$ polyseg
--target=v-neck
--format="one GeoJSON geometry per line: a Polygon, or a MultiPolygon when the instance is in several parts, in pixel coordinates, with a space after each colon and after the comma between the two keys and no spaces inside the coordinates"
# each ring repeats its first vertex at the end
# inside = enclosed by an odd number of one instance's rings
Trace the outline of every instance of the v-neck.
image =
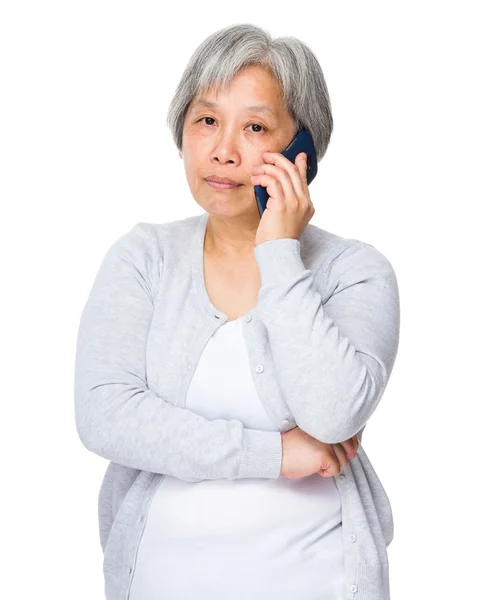
{"type": "Polygon", "coordinates": [[[216,307],[212,302],[207,292],[204,274],[204,244],[209,214],[206,212],[199,216],[196,228],[194,234],[192,255],[192,263],[193,277],[201,300],[206,309],[225,324],[232,324],[236,321],[249,317],[256,318],[256,307],[251,309],[234,321],[227,321],[228,315],[216,307]]]}

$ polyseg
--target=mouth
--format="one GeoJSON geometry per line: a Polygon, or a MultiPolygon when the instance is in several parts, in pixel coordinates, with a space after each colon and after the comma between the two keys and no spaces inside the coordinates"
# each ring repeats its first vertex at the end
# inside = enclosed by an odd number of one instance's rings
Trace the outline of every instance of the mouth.
{"type": "Polygon", "coordinates": [[[209,179],[205,179],[205,180],[209,185],[215,189],[223,190],[232,189],[238,188],[242,186],[242,184],[234,183],[224,183],[209,179]]]}

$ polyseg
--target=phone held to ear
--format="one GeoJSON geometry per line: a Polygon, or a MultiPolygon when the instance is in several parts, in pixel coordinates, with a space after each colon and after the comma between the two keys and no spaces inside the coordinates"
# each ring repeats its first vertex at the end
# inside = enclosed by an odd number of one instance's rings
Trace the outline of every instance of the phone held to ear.
{"type": "MultiPolygon", "coordinates": [[[[309,185],[316,175],[318,169],[317,158],[312,137],[308,129],[302,128],[290,143],[286,149],[281,153],[292,162],[294,163],[296,158],[299,153],[304,152],[307,154],[307,184],[309,185]]],[[[254,187],[255,196],[260,216],[261,217],[266,207],[269,196],[265,187],[259,185],[254,187]]]]}

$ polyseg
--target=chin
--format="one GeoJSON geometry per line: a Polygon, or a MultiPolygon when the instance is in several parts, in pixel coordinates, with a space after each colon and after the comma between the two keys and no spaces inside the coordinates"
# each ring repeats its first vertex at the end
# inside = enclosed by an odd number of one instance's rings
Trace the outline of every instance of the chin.
{"type": "Polygon", "coordinates": [[[259,215],[253,188],[251,188],[251,194],[239,193],[239,191],[222,191],[213,189],[205,182],[208,189],[206,192],[203,190],[196,196],[198,204],[207,212],[212,216],[225,217],[244,215],[250,216],[254,213],[259,219],[259,215]]]}
{"type": "Polygon", "coordinates": [[[231,202],[210,202],[204,205],[204,210],[206,211],[212,216],[226,218],[243,216],[249,219],[254,215],[254,217],[259,219],[259,214],[256,202],[252,203],[243,203],[239,202],[235,203],[231,202]]]}

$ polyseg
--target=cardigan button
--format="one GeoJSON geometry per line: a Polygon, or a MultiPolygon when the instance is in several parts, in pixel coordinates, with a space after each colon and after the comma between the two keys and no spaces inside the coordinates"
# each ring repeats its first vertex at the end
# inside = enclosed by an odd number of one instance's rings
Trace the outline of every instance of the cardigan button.
{"type": "Polygon", "coordinates": [[[344,481],[345,479],[345,475],[343,474],[339,474],[338,476],[338,480],[340,481],[344,481]]]}
{"type": "Polygon", "coordinates": [[[261,373],[265,370],[264,369],[263,365],[257,365],[256,368],[256,372],[261,373]]]}
{"type": "Polygon", "coordinates": [[[250,322],[252,319],[253,318],[249,315],[247,315],[244,317],[244,321],[246,322],[250,322]]]}
{"type": "Polygon", "coordinates": [[[350,587],[350,591],[354,593],[357,592],[357,586],[355,585],[351,585],[350,587]]]}
{"type": "Polygon", "coordinates": [[[286,419],[281,421],[281,428],[285,429],[290,426],[290,421],[286,419]]]}
{"type": "Polygon", "coordinates": [[[357,540],[357,536],[354,534],[350,534],[349,539],[351,542],[355,542],[357,540]]]}

